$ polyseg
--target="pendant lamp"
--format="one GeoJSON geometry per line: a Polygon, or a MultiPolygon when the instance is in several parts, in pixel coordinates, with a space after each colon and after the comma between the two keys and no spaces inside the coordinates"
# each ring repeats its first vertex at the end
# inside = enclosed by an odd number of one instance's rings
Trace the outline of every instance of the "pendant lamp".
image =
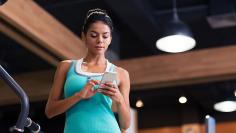
{"type": "Polygon", "coordinates": [[[163,34],[161,38],[156,41],[156,47],[160,50],[166,52],[173,53],[177,53],[187,51],[193,48],[196,44],[196,42],[194,38],[193,37],[192,33],[189,28],[184,22],[179,19],[177,12],[176,4],[176,0],[173,0],[173,17],[171,21],[169,21],[165,27],[166,27],[163,34]]]}

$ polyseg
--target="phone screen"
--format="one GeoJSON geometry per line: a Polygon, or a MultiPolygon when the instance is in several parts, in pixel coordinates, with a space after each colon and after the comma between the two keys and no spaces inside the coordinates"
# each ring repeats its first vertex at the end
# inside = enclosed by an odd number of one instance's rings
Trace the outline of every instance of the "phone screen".
{"type": "Polygon", "coordinates": [[[112,84],[117,85],[117,77],[115,72],[105,72],[103,75],[102,80],[101,78],[101,83],[99,84],[105,84],[103,83],[109,82],[114,83],[112,84]]]}

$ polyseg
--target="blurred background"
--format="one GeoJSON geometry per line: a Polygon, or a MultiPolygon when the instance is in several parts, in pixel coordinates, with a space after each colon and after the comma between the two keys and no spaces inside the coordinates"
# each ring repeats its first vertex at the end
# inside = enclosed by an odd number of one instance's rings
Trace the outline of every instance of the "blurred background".
{"type": "MultiPolygon", "coordinates": [[[[29,0],[8,0],[4,5],[0,6],[0,63],[26,91],[31,101],[30,116],[41,125],[44,133],[55,132],[63,132],[64,122],[64,116],[60,115],[52,119],[47,119],[44,113],[44,109],[50,88],[53,80],[53,76],[58,62],[65,59],[76,59],[80,57],[84,54],[84,46],[80,38],[81,30],[86,13],[89,9],[96,8],[101,8],[107,10],[114,23],[113,41],[107,53],[107,57],[116,64],[125,68],[130,72],[131,82],[130,103],[132,108],[136,111],[137,129],[137,133],[201,133],[205,132],[204,121],[206,115],[212,115],[216,120],[216,133],[236,133],[236,114],[235,109],[219,111],[214,108],[216,103],[224,101],[230,101],[234,104],[228,106],[232,108],[236,106],[235,100],[236,94],[236,45],[236,0],[176,0],[177,12],[180,20],[184,22],[192,32],[193,37],[196,41],[196,46],[189,51],[178,53],[168,53],[157,49],[156,42],[162,35],[167,23],[173,18],[173,0],[29,0]]],[[[2,80],[0,80],[0,133],[8,132],[8,128],[15,124],[20,108],[19,101],[14,94],[2,80]]],[[[218,108],[225,109],[229,107],[226,106],[218,108]]]]}

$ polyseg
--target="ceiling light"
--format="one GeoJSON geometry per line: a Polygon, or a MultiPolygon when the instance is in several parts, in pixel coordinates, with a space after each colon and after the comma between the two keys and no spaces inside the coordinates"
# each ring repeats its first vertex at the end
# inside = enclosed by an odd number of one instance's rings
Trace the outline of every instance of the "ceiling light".
{"type": "Polygon", "coordinates": [[[215,104],[214,105],[214,109],[221,112],[231,112],[236,111],[236,101],[228,100],[224,101],[222,101],[215,104]]]}
{"type": "Polygon", "coordinates": [[[179,99],[179,101],[182,105],[183,104],[187,102],[187,98],[185,96],[181,96],[179,99]]]}
{"type": "Polygon", "coordinates": [[[140,108],[144,106],[143,101],[141,100],[137,100],[136,105],[137,108],[140,108]]]}
{"type": "Polygon", "coordinates": [[[192,38],[188,36],[182,35],[170,35],[165,37],[164,37],[158,40],[156,44],[157,48],[163,51],[171,53],[177,53],[187,51],[191,49],[195,46],[195,40],[192,38]]]}
{"type": "Polygon", "coordinates": [[[173,19],[167,23],[167,24],[162,37],[156,41],[156,47],[161,50],[165,52],[173,53],[177,53],[187,51],[195,47],[196,43],[188,26],[183,22],[179,19],[177,12],[176,4],[176,0],[173,0],[173,19]]]}

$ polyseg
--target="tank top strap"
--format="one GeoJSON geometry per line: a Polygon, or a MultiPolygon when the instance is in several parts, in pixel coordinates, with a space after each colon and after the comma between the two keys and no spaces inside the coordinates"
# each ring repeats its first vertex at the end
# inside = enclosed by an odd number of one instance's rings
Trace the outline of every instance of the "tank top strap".
{"type": "Polygon", "coordinates": [[[109,62],[110,63],[109,67],[110,66],[108,70],[110,72],[115,72],[115,67],[117,67],[113,64],[109,62]]]}
{"type": "Polygon", "coordinates": [[[71,60],[71,63],[69,68],[67,72],[67,76],[72,73],[73,73],[75,68],[76,60],[71,60]]]}

